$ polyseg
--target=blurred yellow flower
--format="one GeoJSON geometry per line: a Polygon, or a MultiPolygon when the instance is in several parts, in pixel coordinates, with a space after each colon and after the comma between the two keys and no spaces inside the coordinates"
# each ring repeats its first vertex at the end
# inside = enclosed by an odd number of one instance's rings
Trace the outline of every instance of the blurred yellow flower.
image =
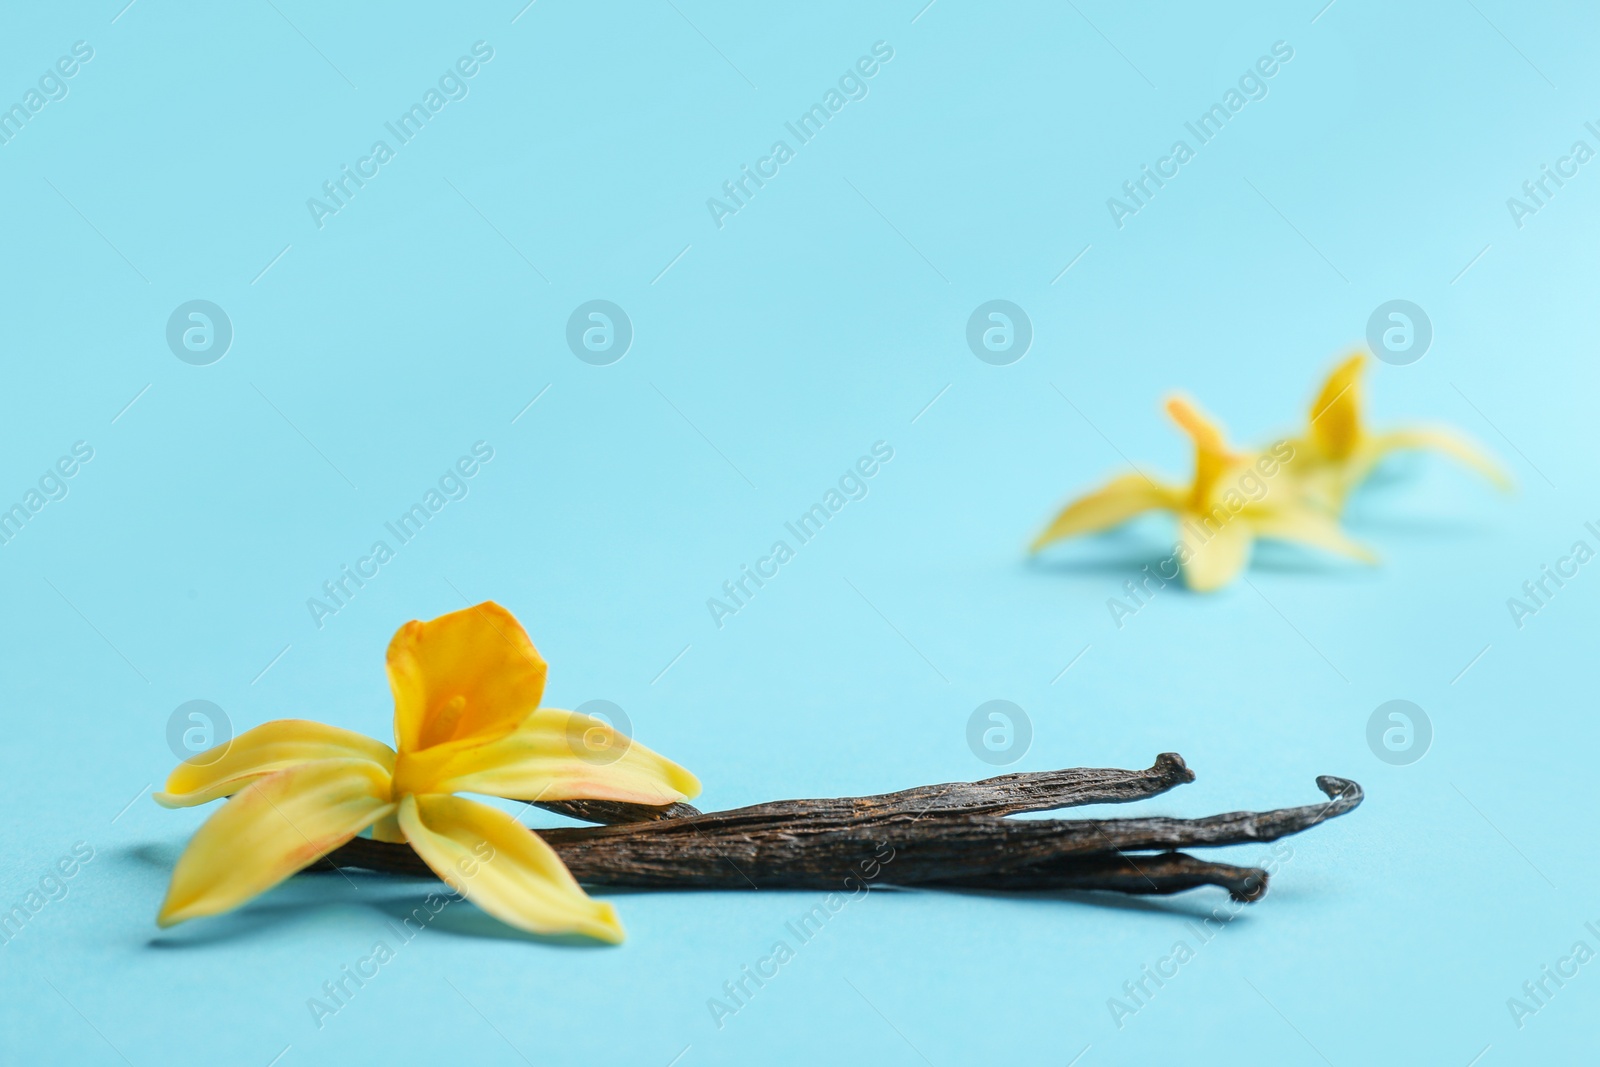
{"type": "Polygon", "coordinates": [[[1187,400],[1173,397],[1166,403],[1168,413],[1191,438],[1195,448],[1195,471],[1189,486],[1161,484],[1140,473],[1116,477],[1101,488],[1068,504],[1032,543],[1033,553],[1061,539],[1103,531],[1151,510],[1166,510],[1177,516],[1179,540],[1174,557],[1190,588],[1201,592],[1215,590],[1231,582],[1246,566],[1255,539],[1266,538],[1299,542],[1370,562],[1373,554],[1347,538],[1332,517],[1312,504],[1297,481],[1285,473],[1295,458],[1294,445],[1285,441],[1259,453],[1234,452],[1227,447],[1223,431],[1187,400]]]}
{"type": "Polygon", "coordinates": [[[1294,440],[1295,454],[1289,472],[1305,484],[1307,493],[1333,514],[1341,513],[1349,494],[1363,482],[1389,453],[1400,450],[1429,449],[1444,452],[1482,474],[1502,491],[1513,487],[1510,478],[1478,448],[1457,434],[1438,428],[1415,428],[1373,433],[1362,424],[1359,383],[1366,364],[1365,354],[1357,352],[1333,369],[1311,406],[1305,436],[1294,440]]]}
{"type": "Polygon", "coordinates": [[[587,715],[540,707],[547,668],[525,631],[507,609],[488,602],[426,622],[412,621],[400,628],[388,648],[387,668],[395,703],[395,748],[341,728],[303,720],[271,721],[178,765],[155,800],[167,807],[185,807],[231,796],[200,828],[179,860],[157,921],[162,926],[220,913],[245,903],[371,827],[378,840],[407,842],[450,887],[509,925],[540,934],[576,933],[616,943],[625,936],[611,905],[589,899],[552,849],[508,813],[452,794],[470,792],[526,801],[598,799],[660,805],[686,800],[699,792],[699,782],[686,770],[587,715]]]}

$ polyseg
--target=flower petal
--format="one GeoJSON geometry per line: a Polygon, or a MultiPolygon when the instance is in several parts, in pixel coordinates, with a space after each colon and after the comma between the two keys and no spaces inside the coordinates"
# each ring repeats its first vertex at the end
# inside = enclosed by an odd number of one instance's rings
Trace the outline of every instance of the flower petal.
{"type": "Polygon", "coordinates": [[[152,794],[157,803],[170,808],[192,806],[236,793],[258,778],[295,765],[322,759],[365,759],[378,765],[387,773],[393,772],[395,755],[387,745],[358,733],[308,720],[290,719],[272,721],[246,731],[231,741],[185,760],[170,773],[164,791],[152,794]]]}
{"type": "Polygon", "coordinates": [[[1296,509],[1280,510],[1251,515],[1250,520],[1255,536],[1306,544],[1368,563],[1378,563],[1378,556],[1369,549],[1348,537],[1331,516],[1310,509],[1296,509]]]}
{"type": "Polygon", "coordinates": [[[396,814],[392,812],[381,817],[373,824],[371,836],[374,840],[391,843],[404,843],[405,839],[403,832],[400,828],[396,814]]]}
{"type": "Polygon", "coordinates": [[[611,905],[588,898],[550,846],[508,814],[473,801],[446,795],[405,795],[400,803],[399,822],[411,846],[442,880],[495,917],[517,928],[540,934],[578,933],[613,943],[622,942],[624,934],[611,905]]]}
{"type": "Polygon", "coordinates": [[[1234,516],[1213,531],[1205,526],[1205,516],[1189,514],[1180,523],[1180,560],[1187,586],[1197,592],[1210,592],[1229,584],[1244,568],[1248,561],[1253,541],[1249,520],[1241,516],[1234,516]]]}
{"type": "Polygon", "coordinates": [[[1309,433],[1312,441],[1319,451],[1328,459],[1341,460],[1351,455],[1361,439],[1359,380],[1365,368],[1365,354],[1356,353],[1345,360],[1330,374],[1310,408],[1309,433]]]}
{"type": "Polygon", "coordinates": [[[1189,495],[1190,505],[1199,508],[1210,498],[1212,489],[1228,468],[1240,459],[1228,450],[1223,432],[1218,424],[1187,399],[1180,397],[1171,397],[1165,406],[1169,415],[1192,439],[1196,452],[1194,480],[1189,495]]]}
{"type": "Polygon", "coordinates": [[[1052,542],[1071,537],[1102,531],[1120,524],[1146,511],[1174,506],[1174,491],[1153,482],[1140,473],[1116,477],[1102,487],[1068,504],[1030,546],[1030,551],[1036,552],[1052,542]]]}
{"type": "Polygon", "coordinates": [[[1512,479],[1483,452],[1461,436],[1442,429],[1419,428],[1386,432],[1374,436],[1360,458],[1357,480],[1364,478],[1377,463],[1390,452],[1400,450],[1432,450],[1445,453],[1477,471],[1502,490],[1508,491],[1513,488],[1512,479]]]}
{"type": "Polygon", "coordinates": [[[400,773],[403,791],[423,793],[473,792],[528,801],[591,799],[662,805],[686,800],[700,793],[700,781],[684,768],[636,742],[598,718],[566,710],[541,708],[506,737],[479,747],[442,753],[446,757],[428,767],[428,754],[402,759],[400,773]]]}
{"type": "Polygon", "coordinates": [[[250,900],[339,846],[394,808],[389,798],[389,774],[369,759],[349,760],[322,760],[293,766],[257,780],[222,806],[199,828],[176,865],[168,892],[156,921],[164,927],[193,918],[217,914],[250,900]]]}
{"type": "Polygon", "coordinates": [[[489,741],[506,734],[538,707],[545,683],[546,664],[517,620],[504,608],[492,601],[426,621],[411,621],[399,629],[388,649],[387,667],[395,702],[395,734],[398,748],[402,753],[452,741],[489,741]]]}

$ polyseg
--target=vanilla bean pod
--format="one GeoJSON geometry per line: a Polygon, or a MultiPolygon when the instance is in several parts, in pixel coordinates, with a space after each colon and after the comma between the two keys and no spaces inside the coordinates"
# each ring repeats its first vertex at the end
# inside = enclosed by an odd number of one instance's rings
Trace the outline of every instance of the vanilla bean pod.
{"type": "MultiPolygon", "coordinates": [[[[1266,893],[1267,871],[1209,862],[1175,852],[1152,854],[1092,853],[1052,864],[994,871],[976,871],[960,877],[908,884],[914,888],[1024,892],[1106,890],[1139,895],[1169,894],[1208,885],[1223,887],[1238,901],[1253,902],[1266,893]]],[[[434,872],[407,846],[356,838],[322,861],[321,865],[362,868],[432,878],[434,872]]],[[[581,882],[592,887],[667,889],[753,889],[731,866],[719,878],[645,879],[625,871],[589,873],[573,870],[581,882]]],[[[853,870],[820,877],[798,877],[764,888],[811,888],[831,890],[846,888],[845,878],[869,881],[862,872],[853,870]]],[[[905,884],[887,876],[875,880],[881,884],[905,884]]],[[[570,858],[558,845],[557,854],[570,858]]]]}
{"type": "MultiPolygon", "coordinates": [[[[1351,811],[1363,798],[1357,784],[1327,775],[1318,779],[1327,803],[1265,812],[1237,812],[1200,819],[1010,820],[999,815],[1092,803],[1129,801],[1158,794],[1194,778],[1180,757],[1168,752],[1143,771],[1084,769],[1006,775],[979,782],[920,787],[872,797],[784,801],[721,812],[684,814],[687,804],[664,809],[596,802],[555,802],[541,805],[582,819],[638,819],[621,824],[536,831],[552,846],[578,880],[586,885],[647,889],[730,888],[838,888],[846,877],[903,886],[1032,891],[1087,889],[1166,893],[1209,884],[1224,886],[1239,900],[1257,899],[1265,889],[1265,871],[1205,862],[1174,853],[1128,857],[1122,853],[1270,841],[1351,811]]],[[[324,864],[426,875],[431,873],[408,846],[356,838],[325,858],[324,864]]]]}
{"type": "Polygon", "coordinates": [[[1318,781],[1330,799],[1327,803],[1261,813],[1239,812],[1199,819],[1016,820],[989,816],[949,815],[921,818],[913,814],[821,816],[785,820],[766,811],[752,817],[746,809],[650,823],[540,831],[581,882],[651,888],[740,886],[826,888],[875,859],[882,861],[881,844],[894,849],[881,881],[903,885],[960,877],[977,871],[998,872],[1068,857],[1120,851],[1161,850],[1275,840],[1346,812],[1360,802],[1359,788],[1343,780],[1325,777],[1318,781]]]}
{"type": "MultiPolygon", "coordinates": [[[[1122,803],[1147,798],[1194,780],[1194,775],[1177,753],[1161,753],[1149,769],[1137,770],[1074,768],[1054,771],[1012,773],[978,781],[922,786],[880,795],[770,802],[718,813],[753,823],[766,817],[779,824],[822,817],[867,819],[908,813],[920,817],[961,814],[995,816],[1100,803],[1122,803]]],[[[682,818],[704,814],[686,803],[657,807],[615,801],[537,802],[541,808],[582,820],[606,825],[682,818]]]]}
{"type": "Polygon", "coordinates": [[[1265,894],[1268,877],[1266,870],[1211,862],[1177,852],[1149,854],[1108,853],[1075,857],[1034,866],[917,883],[918,888],[956,889],[1013,892],[1051,892],[1073,890],[1108,890],[1137,895],[1164,895],[1209,885],[1225,888],[1236,901],[1253,902],[1265,894]]]}
{"type": "Polygon", "coordinates": [[[574,801],[536,802],[538,807],[582,821],[607,825],[689,817],[702,814],[697,808],[685,803],[657,806],[605,800],[572,800],[574,801]]]}

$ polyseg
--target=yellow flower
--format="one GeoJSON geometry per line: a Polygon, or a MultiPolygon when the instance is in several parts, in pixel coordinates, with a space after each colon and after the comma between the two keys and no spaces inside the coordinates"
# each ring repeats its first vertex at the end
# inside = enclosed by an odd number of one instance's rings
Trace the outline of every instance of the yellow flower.
{"type": "Polygon", "coordinates": [[[1180,567],[1190,589],[1209,592],[1230,583],[1246,566],[1255,538],[1296,541],[1370,562],[1373,555],[1344,536],[1333,519],[1313,506],[1298,483],[1283,470],[1295,455],[1293,446],[1285,441],[1257,454],[1230,451],[1220,428],[1186,400],[1174,397],[1167,402],[1167,412],[1193,440],[1196,455],[1194,476],[1188,487],[1158,483],[1141,473],[1119,476],[1099,489],[1068,504],[1032,543],[1033,553],[1060,539],[1103,531],[1153,509],[1174,512],[1179,522],[1179,540],[1169,573],[1159,564],[1160,578],[1175,578],[1180,567]]]}
{"type": "Polygon", "coordinates": [[[624,934],[611,906],[588,898],[551,847],[506,812],[452,794],[472,792],[525,801],[600,799],[659,805],[689,799],[701,788],[693,775],[596,719],[573,712],[540,707],[547,667],[519,622],[499,604],[488,602],[425,622],[411,621],[400,628],[388,648],[387,669],[395,704],[395,749],[354,732],[306,720],[271,721],[178,765],[155,800],[167,807],[191,806],[231,795],[231,799],[202,825],[177,863],[158,921],[163,926],[227,911],[255,897],[371,827],[379,840],[407,842],[449,886],[509,925],[540,934],[576,933],[619,943],[624,934]]]}
{"type": "Polygon", "coordinates": [[[1305,436],[1295,441],[1295,455],[1290,472],[1305,483],[1307,492],[1334,515],[1342,511],[1349,494],[1368,478],[1379,462],[1392,451],[1411,449],[1433,449],[1448,454],[1482,474],[1503,491],[1513,487],[1510,478],[1480,450],[1460,436],[1442,429],[1422,428],[1373,433],[1362,425],[1359,388],[1366,361],[1364,354],[1356,352],[1332,371],[1312,404],[1305,436]]]}

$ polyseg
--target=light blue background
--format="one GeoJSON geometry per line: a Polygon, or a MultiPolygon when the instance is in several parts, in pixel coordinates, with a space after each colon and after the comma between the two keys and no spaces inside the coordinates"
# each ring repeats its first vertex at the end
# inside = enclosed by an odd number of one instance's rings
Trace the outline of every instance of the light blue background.
{"type": "Polygon", "coordinates": [[[1190,1062],[1503,1064],[1592,1060],[1600,964],[1589,964],[1519,1031],[1505,1004],[1599,920],[1592,770],[1594,564],[1518,630],[1505,602],[1600,519],[1594,458],[1596,162],[1518,229],[1505,203],[1600,118],[1593,10],[1505,3],[1165,5],[810,4],[779,10],[702,1],[330,7],[289,0],[228,5],[112,2],[9,10],[0,39],[0,101],[11,103],[79,39],[95,57],[0,153],[6,418],[0,425],[0,498],[9,505],[79,439],[95,456],[0,554],[7,743],[0,751],[5,909],[82,840],[96,855],[0,954],[0,1056],[6,1063],[673,1063],[1130,1063],[1177,1055],[1190,1062]],[[1357,778],[1370,799],[1351,816],[1298,838],[1266,901],[1246,910],[1119,1030],[1106,1003],[1226,897],[1212,889],[1154,902],[884,892],[849,905],[720,1031],[706,1008],[820,893],[617,894],[630,940],[621,948],[557,945],[511,935],[465,905],[446,912],[319,1030],[305,1003],[422,899],[428,885],[374,876],[300,878],[234,915],[158,933],[153,921],[173,861],[205,811],[164,812],[147,795],[173,763],[163,731],[182,701],[215,700],[239,727],[305,716],[389,737],[383,647],[398,625],[490,597],[516,612],[551,663],[549,702],[617,701],[640,739],[698,772],[708,809],[785,797],[856,794],[993,773],[966,748],[966,718],[990,698],[1025,707],[1036,737],[1016,769],[1146,765],[1159,750],[1181,751],[1200,780],[1140,810],[1185,815],[1314,802],[1317,773],[1357,778]],[[1350,528],[1386,558],[1371,571],[1290,549],[1262,552],[1246,583],[1202,599],[1172,587],[1118,630],[1105,602],[1171,535],[1158,520],[1027,563],[1021,549],[1060,502],[1132,461],[1181,476],[1190,456],[1158,405],[1171,389],[1192,392],[1244,443],[1295,430],[1317,381],[1392,297],[1423,305],[1437,336],[1421,363],[1372,367],[1375,422],[1449,421],[1504,457],[1521,487],[1507,498],[1438,458],[1403,462],[1355,503],[1350,528]],[[719,631],[704,604],[879,439],[895,456],[855,501],[719,631]],[[305,604],[479,439],[495,460],[321,630],[305,604]],[[316,228],[305,203],[480,39],[495,57],[337,216],[316,228]],[[1104,203],[1281,39],[1295,58],[1120,231],[1104,203]],[[721,230],[705,204],[879,40],[895,58],[721,230]],[[1008,368],[981,364],[962,339],[971,309],[994,297],[1020,303],[1037,332],[1030,353],[1008,368]],[[226,358],[205,368],[179,362],[163,340],[171,310],[199,297],[224,306],[237,333],[226,358]],[[637,334],[621,363],[587,366],[565,347],[567,315],[593,297],[623,305],[637,334]],[[1422,705],[1437,735],[1421,762],[1393,768],[1367,749],[1367,716],[1396,697],[1422,705]]]}

